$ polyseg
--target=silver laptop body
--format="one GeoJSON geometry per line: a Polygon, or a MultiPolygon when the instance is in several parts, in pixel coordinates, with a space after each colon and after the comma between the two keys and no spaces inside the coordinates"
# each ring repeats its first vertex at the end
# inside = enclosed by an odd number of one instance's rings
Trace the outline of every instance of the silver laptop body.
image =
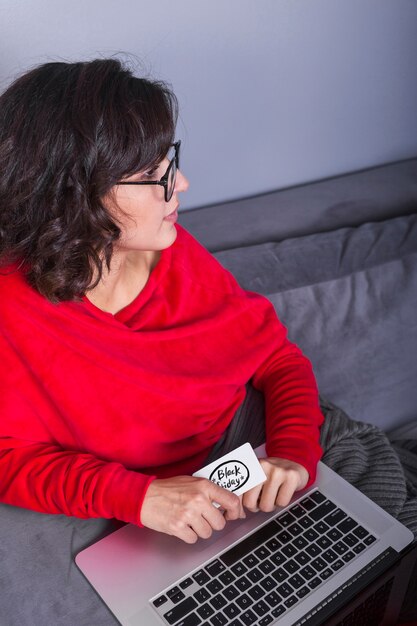
{"type": "MultiPolygon", "coordinates": [[[[413,542],[413,533],[326,466],[320,462],[316,483],[308,489],[298,493],[287,508],[268,514],[261,513],[249,514],[246,519],[228,523],[223,531],[215,533],[209,540],[199,540],[196,544],[188,545],[178,539],[143,528],[127,525],[80,552],[75,559],[77,565],[120,623],[124,626],[158,626],[169,624],[177,626],[209,625],[219,623],[227,616],[227,624],[318,624],[324,623],[334,611],[332,604],[341,606],[346,599],[352,598],[400,559],[402,551],[413,542]],[[255,536],[259,528],[270,529],[272,519],[279,521],[285,513],[299,510],[318,490],[335,505],[343,510],[373,537],[366,546],[339,570],[334,572],[315,589],[294,591],[295,604],[286,608],[281,616],[274,605],[272,589],[257,606],[265,612],[256,614],[256,621],[252,609],[242,613],[248,620],[232,615],[227,606],[219,611],[219,622],[210,602],[205,603],[208,614],[204,613],[205,608],[195,607],[194,597],[201,593],[193,576],[213,563],[219,563],[225,572],[232,573],[219,555],[238,551],[248,534],[255,536]],[[306,596],[301,598],[297,597],[302,593],[306,596]]],[[[398,602],[402,599],[405,589],[395,591],[398,602]]],[[[284,601],[290,605],[291,597],[284,601]]],[[[281,587],[276,581],[276,590],[281,587]]]]}

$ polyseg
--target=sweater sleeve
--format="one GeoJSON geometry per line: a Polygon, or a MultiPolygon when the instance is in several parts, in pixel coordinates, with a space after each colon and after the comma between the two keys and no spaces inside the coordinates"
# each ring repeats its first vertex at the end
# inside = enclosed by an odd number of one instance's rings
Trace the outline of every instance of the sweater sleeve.
{"type": "Polygon", "coordinates": [[[61,514],[83,518],[99,517],[112,518],[140,525],[140,511],[147,488],[154,477],[125,469],[120,463],[102,461],[89,454],[68,451],[49,443],[34,443],[10,437],[1,437],[0,442],[0,501],[7,504],[28,508],[39,512],[61,514]]]}
{"type": "Polygon", "coordinates": [[[317,464],[322,453],[319,443],[319,428],[323,420],[319,405],[318,390],[310,361],[305,357],[299,348],[288,340],[285,328],[279,321],[271,304],[267,309],[262,325],[262,332],[265,342],[269,342],[271,346],[270,354],[256,371],[252,380],[254,387],[263,392],[265,399],[266,427],[266,451],[268,455],[287,459],[298,463],[305,467],[309,473],[309,485],[315,480],[317,464]]]}

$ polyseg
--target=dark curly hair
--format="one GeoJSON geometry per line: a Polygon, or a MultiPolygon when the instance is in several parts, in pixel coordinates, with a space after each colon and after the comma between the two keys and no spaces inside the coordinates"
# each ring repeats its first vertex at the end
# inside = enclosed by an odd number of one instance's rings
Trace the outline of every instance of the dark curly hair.
{"type": "Polygon", "coordinates": [[[0,258],[2,267],[16,263],[24,269],[28,282],[52,302],[77,299],[98,283],[102,275],[103,263],[110,264],[114,243],[120,235],[120,229],[103,204],[103,198],[120,179],[157,163],[165,156],[174,137],[177,114],[177,100],[166,84],[132,76],[132,72],[117,59],[100,59],[87,62],[72,63],[54,62],[44,64],[30,71],[15,81],[0,97],[0,258]]]}

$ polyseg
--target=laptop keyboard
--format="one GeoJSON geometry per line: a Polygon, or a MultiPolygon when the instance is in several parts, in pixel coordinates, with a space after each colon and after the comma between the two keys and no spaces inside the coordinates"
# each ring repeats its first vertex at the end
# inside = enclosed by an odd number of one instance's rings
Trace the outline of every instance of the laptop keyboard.
{"type": "Polygon", "coordinates": [[[266,626],[284,615],[302,599],[306,597],[365,550],[377,538],[317,489],[231,548],[225,550],[203,567],[194,571],[151,600],[151,604],[167,625],[174,626],[266,626]]]}

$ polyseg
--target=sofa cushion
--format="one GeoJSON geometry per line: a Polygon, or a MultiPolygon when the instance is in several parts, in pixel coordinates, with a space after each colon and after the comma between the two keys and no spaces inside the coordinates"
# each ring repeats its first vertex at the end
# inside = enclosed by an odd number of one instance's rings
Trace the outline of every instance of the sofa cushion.
{"type": "Polygon", "coordinates": [[[287,326],[290,338],[299,345],[312,362],[322,394],[340,406],[354,419],[370,422],[384,429],[390,429],[417,416],[417,214],[334,231],[215,253],[220,262],[232,272],[244,288],[265,294],[272,301],[282,322],[287,326]]]}
{"type": "Polygon", "coordinates": [[[387,431],[417,417],[417,253],[412,255],[336,279],[268,295],[282,321],[288,328],[289,336],[311,360],[321,393],[340,406],[354,419],[372,423],[387,431]]]}
{"type": "Polygon", "coordinates": [[[273,192],[206,207],[180,212],[180,223],[211,251],[217,251],[275,241],[354,226],[367,222],[384,220],[391,217],[404,215],[417,211],[417,158],[404,161],[273,192]]]}

